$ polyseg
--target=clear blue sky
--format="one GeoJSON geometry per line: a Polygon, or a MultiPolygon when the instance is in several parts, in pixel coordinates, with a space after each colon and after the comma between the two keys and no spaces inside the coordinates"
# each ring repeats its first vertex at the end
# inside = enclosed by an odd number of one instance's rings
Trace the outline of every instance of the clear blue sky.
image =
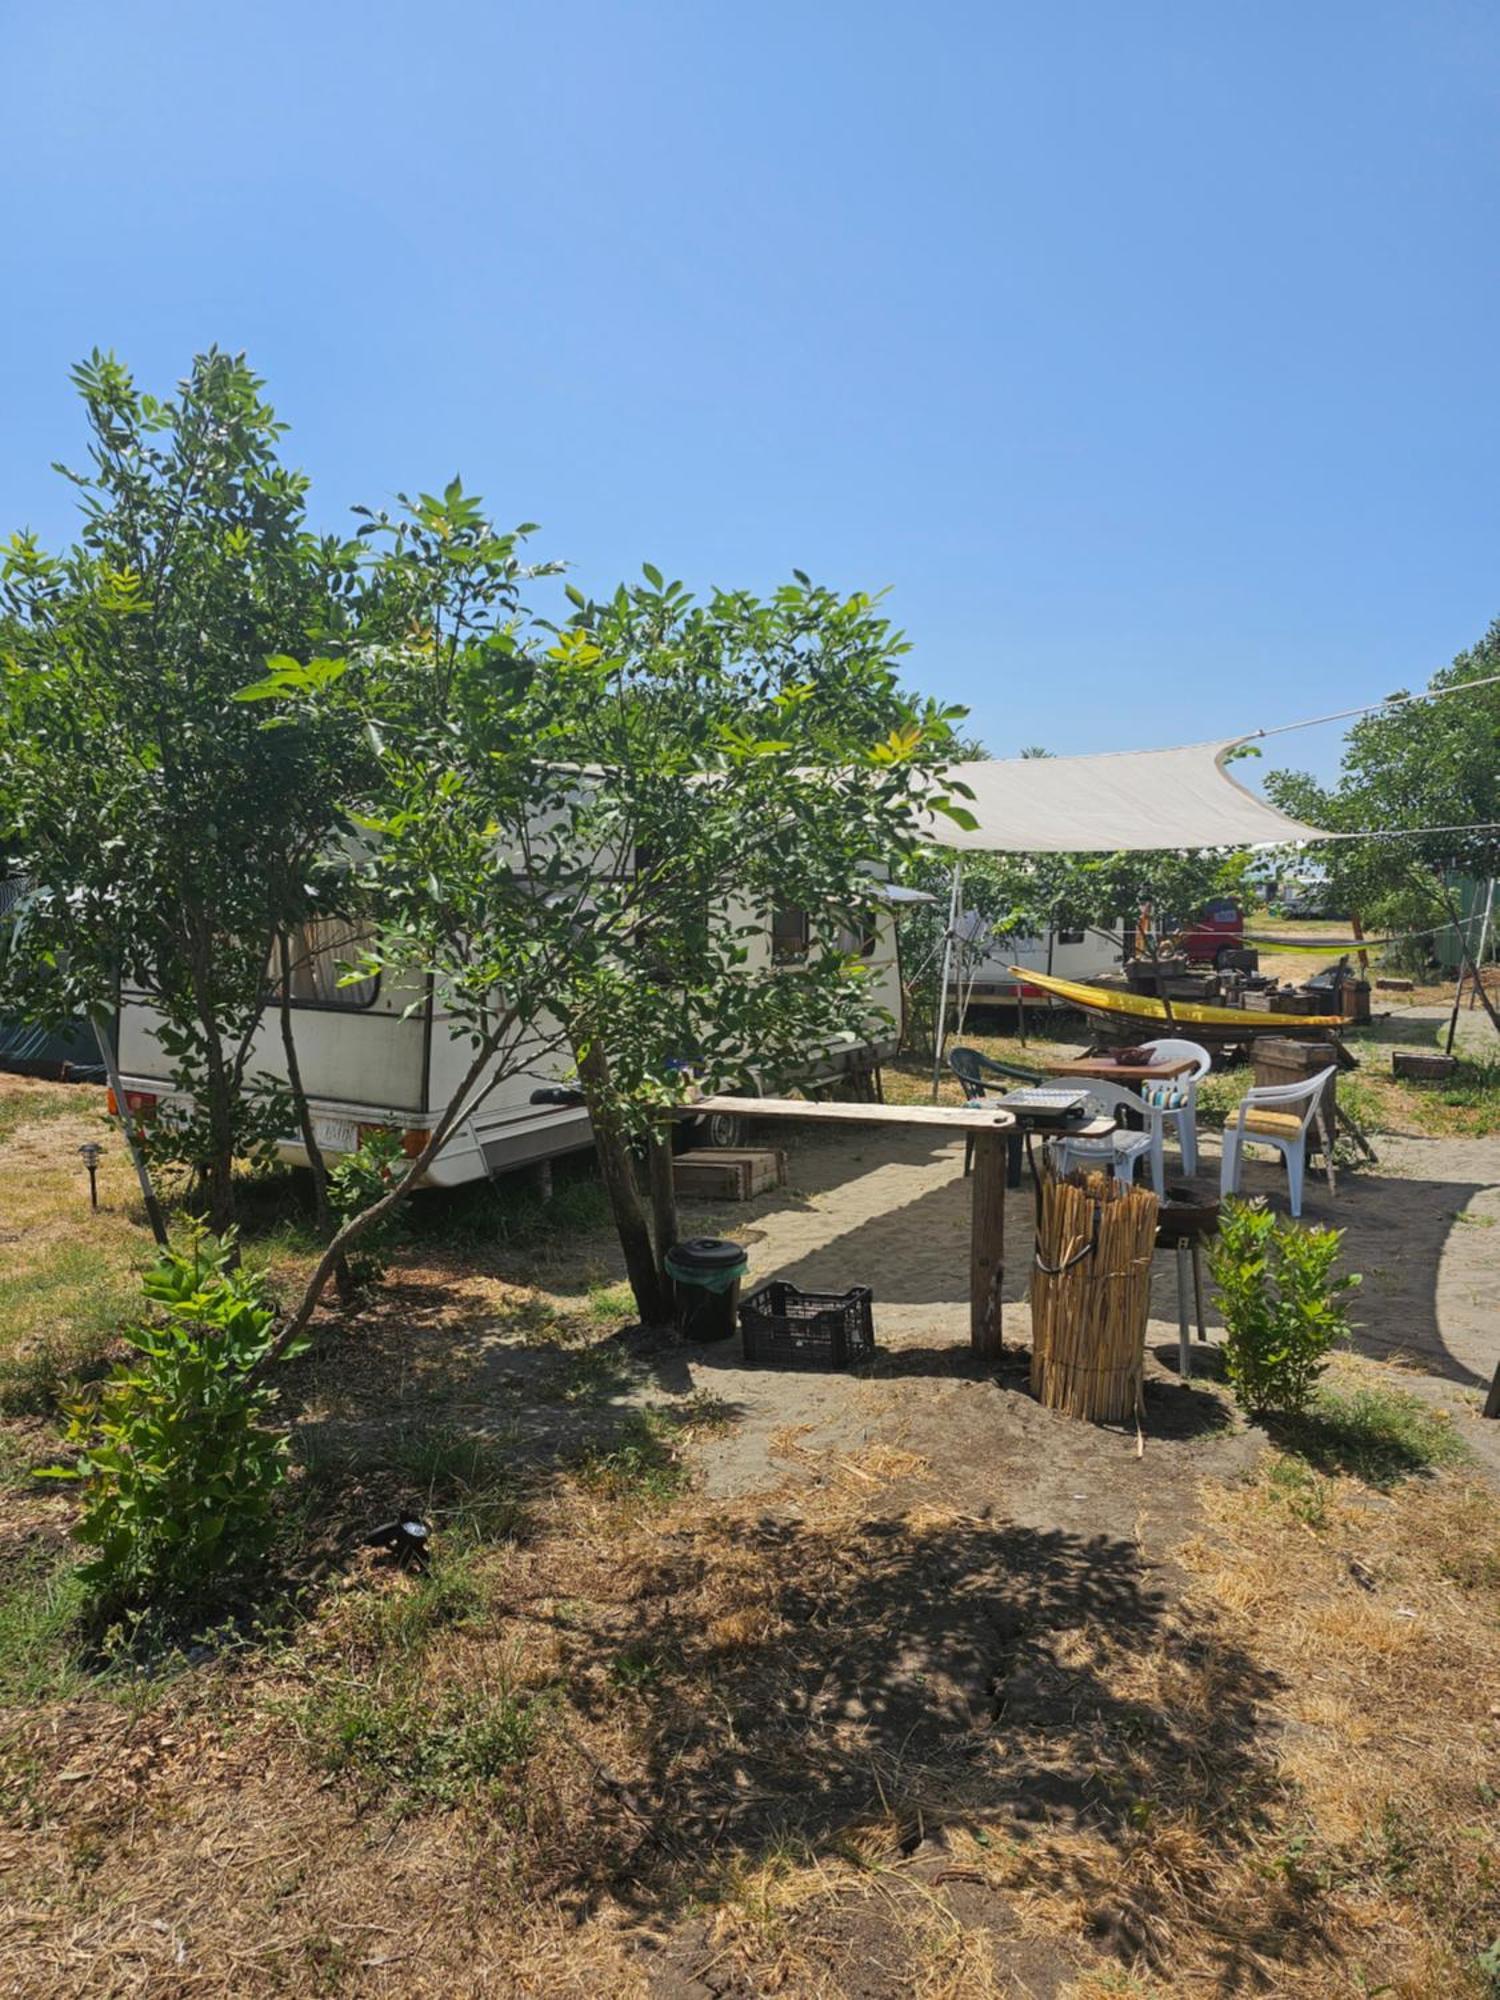
{"type": "MultiPolygon", "coordinates": [[[[841,586],[890,587],[920,686],[965,702],[997,755],[1035,740],[1060,752],[1153,745],[1313,714],[1420,681],[1499,613],[1500,14],[1488,0],[966,4],[490,0],[237,7],[88,0],[25,10],[10,0],[0,61],[0,173],[5,281],[0,521],[66,537],[72,505],[48,462],[80,450],[68,365],[97,342],[162,390],[209,341],[247,350],[266,378],[323,517],[459,471],[597,589],[649,559],[692,581],[770,586],[794,564],[841,586]]],[[[1298,762],[1327,762],[1328,734],[1286,746],[1298,762]]]]}

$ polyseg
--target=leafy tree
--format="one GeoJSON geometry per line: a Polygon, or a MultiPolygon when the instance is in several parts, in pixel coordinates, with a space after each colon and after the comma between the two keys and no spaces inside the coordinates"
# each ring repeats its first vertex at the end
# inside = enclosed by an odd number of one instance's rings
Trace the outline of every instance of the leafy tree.
{"type": "Polygon", "coordinates": [[[1265,790],[1279,807],[1329,832],[1400,836],[1330,841],[1317,850],[1335,896],[1370,926],[1428,932],[1454,915],[1445,880],[1453,874],[1486,879],[1500,870],[1500,685],[1466,687],[1500,673],[1500,619],[1478,644],[1431,678],[1429,692],[1467,689],[1438,699],[1403,702],[1358,720],[1350,727],[1337,783],[1325,787],[1307,774],[1284,770],[1267,773],[1265,790]]]}
{"type": "Polygon", "coordinates": [[[358,545],[314,536],[304,521],[305,480],[277,462],[281,429],[245,359],[213,350],[199,356],[173,400],[142,393],[121,363],[97,352],[74,372],[90,427],[89,470],[71,473],[85,516],[78,544],[52,556],[27,532],[11,536],[0,569],[5,621],[0,689],[0,787],[7,869],[31,885],[10,913],[2,967],[7,999],[38,1018],[112,1014],[122,981],[147,996],[184,1110],[146,1134],[157,1157],[186,1161],[202,1178],[211,1226],[222,1233],[233,1219],[233,1160],[267,1148],[293,1121],[286,1091],[251,1073],[251,1054],[272,990],[272,954],[317,895],[311,878],[339,823],[336,793],[361,751],[340,711],[301,715],[268,732],[233,696],[273,658],[328,657],[344,645],[357,578],[358,545]]]}
{"type": "Polygon", "coordinates": [[[1007,858],[968,852],[958,858],[952,850],[928,844],[908,856],[900,875],[906,886],[924,891],[932,901],[907,908],[902,915],[902,960],[906,1030],[911,1047],[929,1055],[935,1045],[951,902],[952,872],[956,857],[962,865],[963,934],[953,954],[953,976],[958,977],[988,951],[993,941],[1017,930],[1007,858]]]}
{"type": "Polygon", "coordinates": [[[865,595],[842,596],[798,574],[766,601],[721,590],[701,604],[648,565],[642,582],[597,605],[582,599],[550,658],[594,688],[571,714],[568,739],[578,761],[602,774],[569,829],[572,868],[594,853],[610,857],[589,895],[591,922],[578,934],[558,1001],[606,1163],[606,1176],[638,1306],[645,1318],[662,1318],[667,1302],[662,1260],[671,1246],[670,1168],[658,1113],[696,1078],[714,1086],[774,1081],[839,1036],[868,1034],[873,1011],[857,949],[877,907],[873,879],[917,844],[917,809],[923,802],[968,821],[940,780],[960,712],[912,699],[896,678],[905,642],[865,595]],[[778,905],[808,914],[807,945],[786,965],[756,954],[778,905]],[[630,1169],[629,1141],[649,1147],[654,1198],[654,1244],[630,1169]]]}
{"type": "MultiPolygon", "coordinates": [[[[1165,955],[1205,902],[1219,895],[1245,896],[1251,856],[1241,851],[1202,850],[1093,854],[965,853],[962,857],[966,950],[985,951],[996,941],[1044,936],[1054,929],[1092,929],[1129,954],[1138,949],[1149,958],[1165,955]]],[[[907,922],[908,1017],[918,1033],[935,1034],[953,852],[932,847],[913,856],[902,879],[933,894],[934,902],[912,913],[907,922]]]]}
{"type": "MultiPolygon", "coordinates": [[[[570,588],[574,610],[562,628],[535,625],[520,608],[522,534],[499,536],[458,483],[365,525],[386,547],[375,593],[422,611],[402,641],[364,649],[343,676],[287,667],[245,693],[287,705],[348,707],[377,748],[368,793],[352,816],[369,841],[358,869],[371,930],[365,963],[431,987],[472,1056],[467,1078],[419,1156],[335,1240],[347,1247],[388,1219],[455,1128],[498,1083],[554,1049],[572,1051],[642,1317],[658,1322],[667,1310],[662,1262],[675,1231],[662,1114],[700,1081],[720,1085],[790,1069],[817,1042],[868,1024],[870,1005],[856,950],[874,903],[872,874],[914,840],[918,807],[936,797],[961,816],[936,779],[956,713],[913,702],[896,682],[903,642],[866,597],[842,598],[799,577],[767,601],[723,591],[701,604],[654,569],[599,604],[570,588]],[[795,967],[756,963],[752,949],[777,904],[810,912],[812,939],[795,967]],[[637,1164],[646,1158],[654,1219],[649,1222],[637,1164]]],[[[290,1326],[304,1324],[325,1274],[320,1268],[290,1326]]]]}

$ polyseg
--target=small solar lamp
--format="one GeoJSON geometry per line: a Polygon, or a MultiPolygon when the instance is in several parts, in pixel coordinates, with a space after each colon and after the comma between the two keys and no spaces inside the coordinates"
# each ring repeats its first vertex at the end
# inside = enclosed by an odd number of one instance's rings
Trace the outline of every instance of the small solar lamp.
{"type": "Polygon", "coordinates": [[[104,1149],[99,1142],[89,1142],[78,1147],[78,1151],[84,1160],[89,1178],[91,1209],[98,1211],[97,1180],[98,1165],[104,1149]]]}

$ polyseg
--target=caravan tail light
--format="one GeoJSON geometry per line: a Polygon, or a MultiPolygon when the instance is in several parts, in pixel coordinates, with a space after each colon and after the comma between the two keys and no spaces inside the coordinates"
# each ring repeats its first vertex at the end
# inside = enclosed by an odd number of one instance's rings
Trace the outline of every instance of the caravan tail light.
{"type": "MultiPolygon", "coordinates": [[[[402,1152],[409,1158],[417,1158],[424,1149],[431,1135],[429,1131],[419,1128],[406,1128],[399,1134],[402,1152]]],[[[380,1133],[392,1133],[394,1129],[386,1125],[361,1123],[357,1127],[357,1143],[362,1146],[369,1139],[380,1133]]]]}
{"type": "MultiPolygon", "coordinates": [[[[151,1116],[155,1111],[159,1102],[157,1094],[143,1091],[127,1090],[125,1094],[125,1105],[127,1110],[143,1118],[151,1116]]],[[[106,1105],[108,1116],[119,1116],[119,1104],[114,1089],[107,1090],[106,1105]]]]}

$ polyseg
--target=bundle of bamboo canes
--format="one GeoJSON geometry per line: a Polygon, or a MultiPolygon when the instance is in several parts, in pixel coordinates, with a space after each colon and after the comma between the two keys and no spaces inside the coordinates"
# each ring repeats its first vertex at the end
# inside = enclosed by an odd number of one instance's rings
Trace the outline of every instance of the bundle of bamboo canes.
{"type": "Polygon", "coordinates": [[[1151,1267],[1159,1207],[1154,1193],[1122,1184],[1106,1173],[1092,1172],[1042,1180],[1035,1265],[1031,1282],[1032,1346],[1030,1384],[1043,1406],[1095,1421],[1122,1421],[1140,1410],[1151,1267]]]}

